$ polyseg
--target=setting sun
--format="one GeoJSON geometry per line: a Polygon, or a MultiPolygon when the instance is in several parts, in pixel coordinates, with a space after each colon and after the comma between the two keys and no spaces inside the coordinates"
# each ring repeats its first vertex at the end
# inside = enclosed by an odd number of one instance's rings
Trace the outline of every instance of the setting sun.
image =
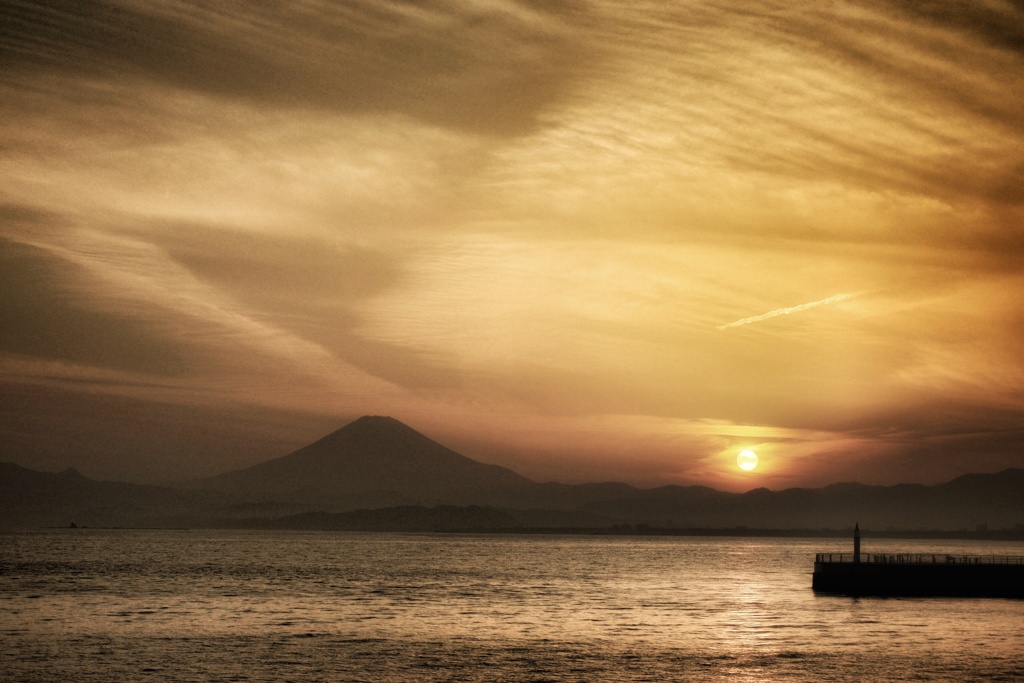
{"type": "Polygon", "coordinates": [[[739,468],[746,471],[750,471],[756,468],[758,464],[758,457],[754,451],[748,449],[740,452],[737,458],[737,464],[739,468]]]}
{"type": "Polygon", "coordinates": [[[0,430],[4,460],[25,467],[148,484],[204,478],[280,457],[363,415],[393,415],[457,451],[540,482],[622,482],[633,486],[810,487],[846,480],[885,485],[930,482],[1024,467],[1024,337],[1021,333],[1022,242],[1024,10],[1017,1],[930,2],[845,0],[802,4],[746,0],[632,4],[599,0],[580,2],[438,2],[305,0],[298,12],[285,3],[6,1],[0,15],[0,430]]]}

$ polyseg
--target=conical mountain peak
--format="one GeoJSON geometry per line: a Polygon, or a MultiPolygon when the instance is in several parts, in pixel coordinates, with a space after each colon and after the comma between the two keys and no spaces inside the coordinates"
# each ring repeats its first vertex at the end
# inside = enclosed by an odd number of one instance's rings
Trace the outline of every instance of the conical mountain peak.
{"type": "Polygon", "coordinates": [[[488,502],[496,496],[504,497],[510,490],[532,485],[531,481],[505,468],[472,460],[432,440],[396,419],[384,416],[364,416],[288,455],[250,467],[206,480],[202,487],[245,492],[250,498],[310,502],[314,501],[373,500],[408,503],[439,503],[488,502]]]}
{"type": "Polygon", "coordinates": [[[427,438],[412,428],[395,418],[388,416],[367,415],[359,418],[338,430],[334,434],[344,433],[349,434],[376,434],[382,436],[415,434],[427,440],[427,438]]]}
{"type": "Polygon", "coordinates": [[[404,459],[408,457],[417,457],[425,451],[433,453],[442,452],[464,458],[435,442],[409,426],[394,418],[386,416],[363,416],[287,457],[292,458],[304,453],[309,454],[316,452],[326,455],[347,455],[355,457],[374,455],[404,459]]]}
{"type": "Polygon", "coordinates": [[[358,418],[341,429],[374,427],[378,428],[395,427],[410,429],[407,425],[390,416],[370,415],[366,415],[358,418]]]}

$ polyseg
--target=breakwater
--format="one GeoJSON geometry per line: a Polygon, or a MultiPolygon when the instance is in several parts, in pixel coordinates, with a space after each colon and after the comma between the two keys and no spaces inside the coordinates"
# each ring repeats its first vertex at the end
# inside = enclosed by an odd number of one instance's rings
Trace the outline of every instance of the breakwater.
{"type": "Polygon", "coordinates": [[[1024,598],[1024,556],[964,556],[940,554],[864,554],[856,553],[818,553],[815,558],[812,587],[815,592],[863,596],[922,596],[1024,598]]]}

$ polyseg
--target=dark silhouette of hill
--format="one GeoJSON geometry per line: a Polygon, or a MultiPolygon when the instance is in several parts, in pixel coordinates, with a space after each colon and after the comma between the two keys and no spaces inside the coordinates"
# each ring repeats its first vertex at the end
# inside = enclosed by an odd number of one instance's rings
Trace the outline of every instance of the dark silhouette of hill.
{"type": "Polygon", "coordinates": [[[340,513],[310,512],[269,520],[248,520],[244,525],[256,528],[350,531],[372,531],[475,532],[511,529],[519,526],[517,519],[507,511],[485,506],[446,506],[429,507],[421,506],[401,506],[367,510],[358,510],[340,513]]]}
{"type": "Polygon", "coordinates": [[[535,483],[505,468],[478,462],[450,450],[391,417],[366,416],[288,455],[247,468],[189,483],[190,487],[216,491],[243,500],[280,501],[322,506],[334,511],[404,505],[427,505],[514,504],[535,483]]]}
{"type": "Polygon", "coordinates": [[[612,529],[615,525],[613,520],[587,513],[561,510],[537,510],[503,509],[480,505],[460,506],[442,505],[431,507],[418,505],[356,510],[338,513],[313,511],[273,518],[253,518],[242,520],[228,521],[227,526],[242,528],[353,531],[500,532],[524,531],[544,529],[574,530],[612,529]]]}
{"type": "Polygon", "coordinates": [[[191,515],[211,502],[206,494],[170,488],[90,479],[71,468],[59,473],[40,472],[9,463],[0,463],[0,528],[15,528],[77,525],[98,527],[117,526],[163,526],[168,516],[191,515]]]}
{"type": "Polygon", "coordinates": [[[995,474],[970,474],[940,485],[903,484],[892,486],[871,486],[859,484],[837,484],[818,489],[795,488],[776,491],[761,488],[742,493],[727,493],[701,487],[664,487],[621,498],[590,503],[584,509],[630,523],[705,528],[718,528],[743,525],[764,528],[843,528],[856,519],[864,526],[876,529],[974,529],[980,525],[1003,529],[1024,523],[1024,469],[1009,469],[995,474]]]}
{"type": "Polygon", "coordinates": [[[994,474],[969,474],[936,486],[912,484],[879,487],[846,482],[817,489],[797,488],[775,491],[761,488],[742,493],[728,493],[701,486],[665,486],[645,491],[622,483],[567,484],[534,482],[508,469],[475,461],[446,448],[391,417],[364,417],[289,455],[175,488],[93,481],[73,470],[46,474],[10,464],[0,464],[0,527],[34,526],[160,526],[422,530],[556,528],[728,529],[845,529],[858,520],[863,528],[915,530],[999,529],[1024,528],[1024,470],[1012,469],[994,474]]]}

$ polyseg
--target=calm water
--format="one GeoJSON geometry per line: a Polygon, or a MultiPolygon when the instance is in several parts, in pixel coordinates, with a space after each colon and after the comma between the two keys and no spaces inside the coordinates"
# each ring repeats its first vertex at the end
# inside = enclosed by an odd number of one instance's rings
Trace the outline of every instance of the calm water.
{"type": "MultiPolygon", "coordinates": [[[[945,680],[1024,681],[1024,601],[948,599],[856,599],[814,596],[809,587],[814,552],[848,550],[843,540],[678,538],[393,535],[322,533],[76,530],[0,535],[0,681],[698,681],[945,680]]],[[[984,554],[1024,554],[1022,544],[921,541],[866,541],[865,552],[958,552],[984,554]]]]}

